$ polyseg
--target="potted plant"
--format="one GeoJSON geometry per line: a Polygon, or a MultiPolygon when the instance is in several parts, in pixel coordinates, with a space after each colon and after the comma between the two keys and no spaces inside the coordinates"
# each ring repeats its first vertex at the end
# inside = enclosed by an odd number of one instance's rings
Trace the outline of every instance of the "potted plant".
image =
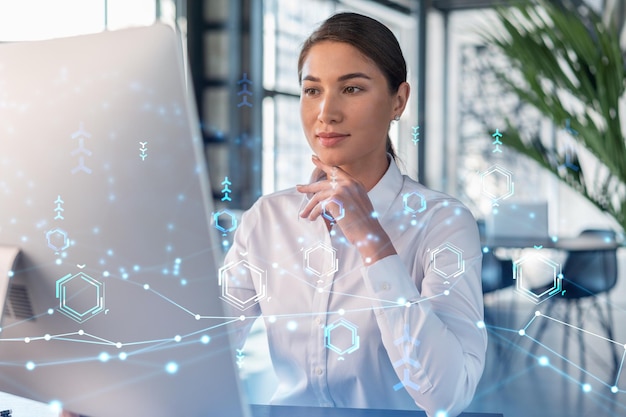
{"type": "Polygon", "coordinates": [[[626,142],[622,131],[620,102],[624,100],[626,77],[624,52],[620,47],[619,33],[624,19],[605,19],[585,5],[559,5],[543,0],[532,0],[496,10],[496,25],[480,33],[484,40],[507,58],[510,68],[505,71],[496,69],[497,76],[524,102],[534,107],[544,116],[568,132],[569,143],[549,143],[538,134],[528,138],[505,115],[507,144],[535,161],[585,197],[601,210],[610,214],[626,231],[626,142]]]}

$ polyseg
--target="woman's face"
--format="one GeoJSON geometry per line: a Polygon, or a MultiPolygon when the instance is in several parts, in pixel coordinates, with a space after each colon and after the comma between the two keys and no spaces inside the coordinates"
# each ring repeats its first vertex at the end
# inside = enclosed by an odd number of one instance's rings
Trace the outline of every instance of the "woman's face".
{"type": "Polygon", "coordinates": [[[380,163],[382,157],[386,163],[386,138],[390,122],[396,115],[400,115],[406,103],[405,91],[408,96],[408,84],[403,85],[398,94],[391,94],[386,78],[376,64],[365,56],[356,48],[346,43],[323,41],[310,48],[302,67],[301,118],[305,134],[314,153],[326,164],[350,168],[363,169],[373,162],[380,163]]]}

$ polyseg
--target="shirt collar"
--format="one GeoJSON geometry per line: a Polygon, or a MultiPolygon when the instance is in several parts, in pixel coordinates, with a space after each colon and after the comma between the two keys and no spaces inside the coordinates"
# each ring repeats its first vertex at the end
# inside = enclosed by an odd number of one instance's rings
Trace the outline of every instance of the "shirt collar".
{"type": "Polygon", "coordinates": [[[403,183],[403,176],[398,167],[394,159],[388,154],[390,161],[388,169],[383,176],[373,188],[367,193],[371,201],[375,211],[379,217],[384,216],[391,206],[396,197],[401,191],[403,183]]]}

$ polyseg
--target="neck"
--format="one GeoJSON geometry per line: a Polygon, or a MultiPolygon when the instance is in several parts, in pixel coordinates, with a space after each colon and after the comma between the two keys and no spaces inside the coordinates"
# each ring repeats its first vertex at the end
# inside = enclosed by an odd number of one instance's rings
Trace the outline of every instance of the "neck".
{"type": "Polygon", "coordinates": [[[375,161],[371,161],[366,164],[343,165],[339,167],[363,184],[363,185],[368,192],[378,183],[388,169],[390,162],[385,154],[384,159],[379,159],[375,161]]]}

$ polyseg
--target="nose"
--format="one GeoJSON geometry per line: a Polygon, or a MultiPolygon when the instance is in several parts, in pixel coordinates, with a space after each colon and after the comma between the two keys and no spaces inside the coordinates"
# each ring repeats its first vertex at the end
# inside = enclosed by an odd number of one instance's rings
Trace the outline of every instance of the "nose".
{"type": "Polygon", "coordinates": [[[331,93],[326,93],[320,102],[319,107],[318,120],[325,124],[331,124],[336,123],[341,121],[343,116],[342,113],[342,107],[340,103],[340,99],[331,93]]]}

